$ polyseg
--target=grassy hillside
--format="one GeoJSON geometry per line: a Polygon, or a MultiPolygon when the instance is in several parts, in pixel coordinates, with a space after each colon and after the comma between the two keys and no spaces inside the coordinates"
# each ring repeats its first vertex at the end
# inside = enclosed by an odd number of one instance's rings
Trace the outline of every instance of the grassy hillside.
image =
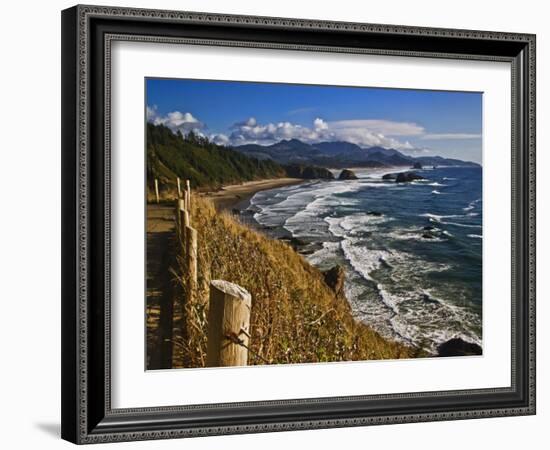
{"type": "Polygon", "coordinates": [[[260,161],[237,152],[211,143],[207,139],[191,134],[184,137],[180,134],[175,134],[168,128],[162,125],[155,125],[147,123],[147,178],[149,189],[152,189],[155,178],[159,179],[161,191],[174,191],[175,178],[189,179],[193,187],[213,189],[225,184],[235,183],[252,180],[285,176],[285,171],[281,166],[272,161],[260,161]]]}
{"type": "MultiPolygon", "coordinates": [[[[187,367],[199,367],[204,365],[206,350],[208,295],[209,279],[223,279],[237,284],[248,290],[252,296],[252,308],[249,364],[297,363],[399,358],[412,357],[412,350],[400,344],[389,342],[368,327],[355,321],[345,298],[335,296],[334,292],[325,284],[322,273],[309,264],[285,243],[270,239],[242,224],[235,218],[225,213],[217,213],[210,201],[194,196],[191,219],[193,225],[198,231],[199,293],[184,305],[184,334],[175,345],[180,353],[175,363],[187,367]]],[[[181,260],[177,272],[182,285],[186,270],[181,260]]]]}

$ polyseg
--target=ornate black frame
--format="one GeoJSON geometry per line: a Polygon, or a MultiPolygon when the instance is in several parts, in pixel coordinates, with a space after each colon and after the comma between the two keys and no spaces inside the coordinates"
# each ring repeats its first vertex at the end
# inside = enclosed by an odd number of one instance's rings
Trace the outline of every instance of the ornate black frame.
{"type": "Polygon", "coordinates": [[[62,377],[62,437],[76,443],[88,443],[350,426],[535,414],[535,35],[320,21],[89,6],[76,6],[62,12],[62,377]],[[110,201],[110,139],[110,43],[114,40],[136,40],[204,45],[216,45],[463,59],[508,61],[512,66],[512,386],[505,388],[387,395],[323,398],[225,404],[126,409],[112,409],[110,401],[110,291],[110,201]]]}

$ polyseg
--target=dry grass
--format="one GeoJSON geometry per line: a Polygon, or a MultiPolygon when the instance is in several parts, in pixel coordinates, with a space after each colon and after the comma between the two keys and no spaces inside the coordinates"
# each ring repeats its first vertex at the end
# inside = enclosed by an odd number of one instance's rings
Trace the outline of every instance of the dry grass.
{"type": "Polygon", "coordinates": [[[180,258],[178,271],[183,291],[183,333],[175,344],[180,358],[175,358],[176,366],[193,367],[203,367],[206,355],[207,335],[208,286],[211,279],[223,279],[237,284],[248,290],[252,296],[252,307],[249,364],[274,364],[407,358],[414,356],[411,349],[400,344],[387,341],[368,327],[354,320],[347,302],[344,298],[335,298],[335,294],[324,282],[321,272],[309,264],[287,244],[266,237],[244,225],[228,214],[216,211],[211,202],[194,196],[190,222],[198,230],[199,289],[191,298],[185,293],[185,266],[180,258]]]}

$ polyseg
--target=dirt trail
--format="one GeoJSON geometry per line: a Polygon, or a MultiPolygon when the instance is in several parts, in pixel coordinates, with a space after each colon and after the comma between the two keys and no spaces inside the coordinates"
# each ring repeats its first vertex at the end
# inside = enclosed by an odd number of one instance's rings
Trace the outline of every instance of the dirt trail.
{"type": "Polygon", "coordinates": [[[147,327],[147,369],[172,368],[173,341],[172,336],[174,316],[174,303],[177,292],[177,284],[174,280],[172,269],[175,265],[175,240],[174,207],[158,205],[147,205],[147,295],[146,313],[147,327]]]}

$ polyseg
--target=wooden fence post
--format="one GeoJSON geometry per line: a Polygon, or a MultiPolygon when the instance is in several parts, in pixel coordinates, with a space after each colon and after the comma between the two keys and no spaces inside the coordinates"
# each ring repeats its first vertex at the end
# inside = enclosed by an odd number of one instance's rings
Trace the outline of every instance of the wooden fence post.
{"type": "Polygon", "coordinates": [[[197,234],[197,230],[189,226],[185,226],[185,241],[187,264],[188,293],[191,295],[197,288],[198,272],[198,255],[197,234]]]}
{"type": "Polygon", "coordinates": [[[189,210],[187,202],[187,191],[184,189],[182,193],[182,197],[184,208],[185,210],[189,210]]]}
{"type": "Polygon", "coordinates": [[[159,190],[158,179],[155,178],[154,182],[155,186],[156,203],[159,204],[159,190]]]}
{"type": "Polygon", "coordinates": [[[181,221],[180,222],[182,228],[182,232],[185,236],[186,232],[186,227],[190,227],[190,221],[189,212],[185,209],[181,209],[180,212],[181,221]]]}
{"type": "Polygon", "coordinates": [[[181,198],[182,194],[181,189],[180,179],[181,178],[177,177],[177,186],[178,198],[181,198]]]}
{"type": "Polygon", "coordinates": [[[237,285],[223,280],[213,280],[210,284],[210,293],[208,322],[207,367],[240,366],[245,366],[248,362],[248,355],[251,303],[251,296],[249,292],[237,285]]]}
{"type": "Polygon", "coordinates": [[[191,194],[190,181],[188,178],[186,181],[186,186],[187,210],[190,211],[191,211],[191,194]]]}
{"type": "Polygon", "coordinates": [[[185,229],[183,223],[184,219],[183,214],[184,209],[185,211],[183,199],[179,198],[176,201],[175,212],[176,228],[177,234],[180,238],[182,243],[185,237],[184,235],[185,229]]]}

